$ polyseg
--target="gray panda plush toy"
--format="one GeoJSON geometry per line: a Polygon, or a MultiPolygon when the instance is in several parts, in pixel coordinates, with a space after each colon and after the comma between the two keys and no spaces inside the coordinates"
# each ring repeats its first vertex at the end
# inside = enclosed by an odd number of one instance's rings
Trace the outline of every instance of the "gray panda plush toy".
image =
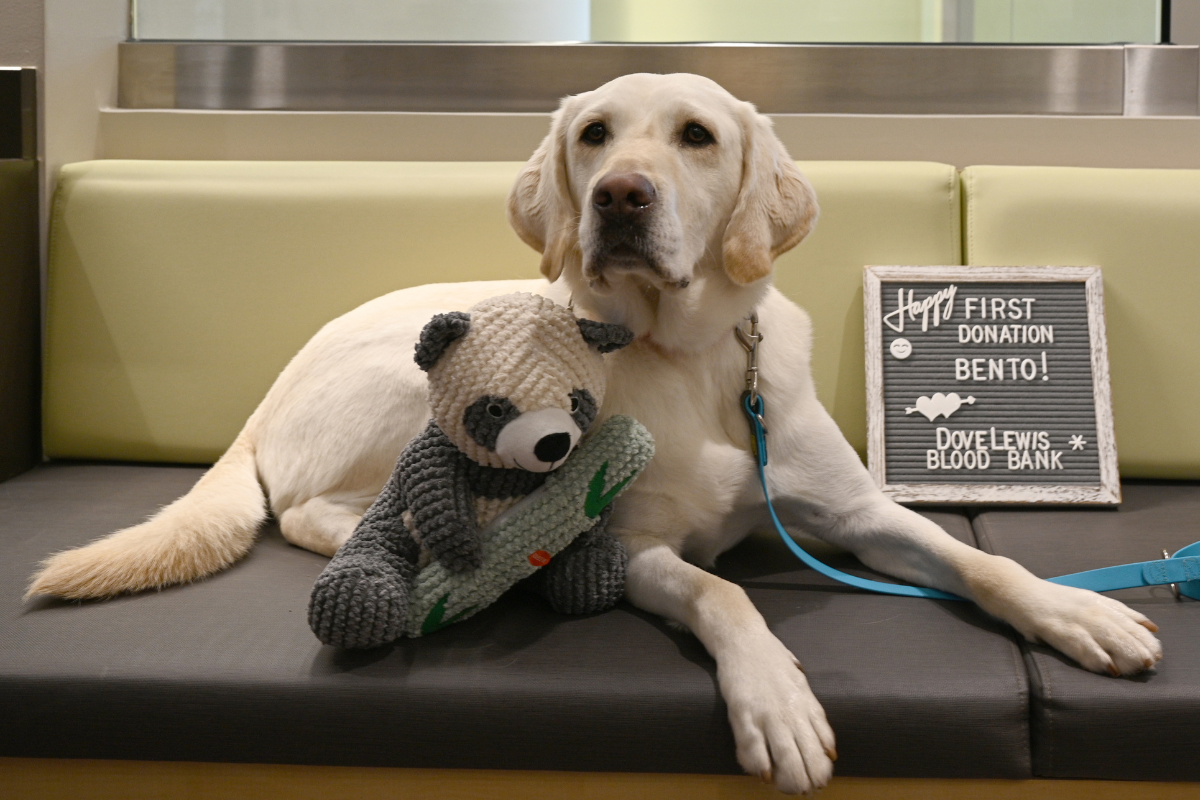
{"type": "MultiPolygon", "coordinates": [[[[415,579],[432,564],[446,576],[479,571],[485,560],[481,531],[524,498],[540,488],[550,472],[562,465],[594,422],[605,392],[603,354],[630,344],[634,335],[622,326],[577,319],[571,311],[543,297],[523,293],[488,299],[469,310],[436,315],[425,327],[416,346],[415,362],[427,372],[432,420],[404,449],[385,488],[315,583],[309,607],[309,625],[323,643],[342,648],[369,648],[440,627],[463,616],[442,620],[443,597],[423,629],[408,618],[417,605],[415,579]]],[[[613,606],[623,593],[627,555],[622,544],[605,530],[610,501],[628,480],[606,493],[605,505],[591,526],[554,557],[540,550],[528,559],[537,569],[526,582],[562,613],[593,613],[613,606]]],[[[512,570],[485,579],[506,582],[500,592],[514,581],[512,570]]]]}

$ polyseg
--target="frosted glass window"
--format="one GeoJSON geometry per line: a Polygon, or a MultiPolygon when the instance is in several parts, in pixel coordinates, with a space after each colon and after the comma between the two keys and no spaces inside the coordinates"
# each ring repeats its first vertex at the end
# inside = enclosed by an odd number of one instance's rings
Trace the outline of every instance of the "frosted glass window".
{"type": "Polygon", "coordinates": [[[147,40],[543,42],[844,42],[885,43],[948,42],[1085,44],[1090,43],[1158,43],[1161,35],[1161,0],[410,0],[408,0],[133,0],[134,39],[147,40]]]}
{"type": "Polygon", "coordinates": [[[586,41],[590,33],[590,3],[585,0],[134,0],[135,39],[145,40],[440,41],[481,42],[586,41]]]}

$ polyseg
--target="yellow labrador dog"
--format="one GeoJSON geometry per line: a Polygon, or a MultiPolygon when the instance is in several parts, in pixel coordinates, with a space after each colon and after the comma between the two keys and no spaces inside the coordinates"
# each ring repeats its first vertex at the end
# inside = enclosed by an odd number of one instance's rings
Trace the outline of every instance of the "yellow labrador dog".
{"type": "Polygon", "coordinates": [[[49,559],[29,591],[74,598],[100,597],[194,579],[223,568],[247,552],[266,513],[263,493],[289,542],[330,555],[345,541],[388,477],[401,448],[426,422],[425,380],[411,356],[421,326],[436,312],[466,308],[485,297],[521,289],[544,293],[595,319],[623,323],[638,334],[635,343],[609,357],[610,379],[602,415],[630,414],[653,431],[657,458],[616,508],[611,525],[630,550],[626,595],[633,604],[688,626],[715,658],[741,765],[787,792],[813,791],[830,781],[835,755],[834,735],[793,654],[773,635],[742,589],[703,569],[767,519],[740,402],[747,358],[732,331],[755,310],[765,336],[759,358],[771,445],[770,481],[788,523],[850,550],[866,564],[902,579],[966,596],[1031,639],[1048,642],[1093,671],[1127,674],[1150,668],[1162,656],[1154,625],[1141,614],[1098,594],[1043,582],[1012,561],[962,545],[930,521],[883,496],[814,394],[809,369],[810,319],[770,285],[773,259],[802,240],[818,218],[814,193],[773,133],[770,121],[702,76],[637,74],[563,101],[549,133],[520,175],[509,197],[509,217],[520,238],[541,252],[545,280],[423,286],[383,296],[330,323],[291,361],[230,449],[191,492],[143,524],[49,559]]]}

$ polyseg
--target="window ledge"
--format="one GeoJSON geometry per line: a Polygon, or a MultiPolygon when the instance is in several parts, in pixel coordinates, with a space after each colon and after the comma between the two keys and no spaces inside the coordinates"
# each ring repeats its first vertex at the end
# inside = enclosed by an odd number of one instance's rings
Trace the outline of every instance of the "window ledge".
{"type": "Polygon", "coordinates": [[[121,44],[119,106],[128,108],[320,111],[551,112],[563,96],[589,90],[617,76],[633,72],[691,72],[706,75],[768,113],[1103,115],[1112,116],[1197,115],[1200,111],[1200,47],[1167,45],[828,45],[654,44],[505,44],[159,42],[138,41],[121,44]]]}
{"type": "MultiPolygon", "coordinates": [[[[549,129],[549,113],[317,112],[104,109],[100,116],[100,158],[213,160],[498,161],[524,161],[549,129]]],[[[934,161],[962,167],[977,164],[1160,168],[1200,168],[1200,117],[1139,117],[1023,115],[912,115],[774,114],[774,127],[794,158],[805,160],[875,160],[934,161]]]]}

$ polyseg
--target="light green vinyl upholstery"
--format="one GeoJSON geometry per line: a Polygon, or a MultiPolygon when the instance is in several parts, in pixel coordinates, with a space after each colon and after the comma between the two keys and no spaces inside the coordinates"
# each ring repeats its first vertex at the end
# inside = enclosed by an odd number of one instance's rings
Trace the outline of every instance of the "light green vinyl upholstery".
{"type": "MultiPolygon", "coordinates": [[[[210,462],[228,445],[287,361],[323,323],[376,296],[420,283],[538,276],[538,258],[507,226],[503,203],[520,163],[208,162],[100,161],[68,165],[62,173],[52,216],[44,407],[45,451],[51,457],[210,462]]],[[[777,284],[812,314],[815,326],[814,369],[822,399],[860,451],[865,443],[861,290],[863,264],[959,264],[958,184],[953,168],[935,163],[801,163],[816,187],[823,211],[815,233],[777,263],[777,284]]]]}
{"type": "Polygon", "coordinates": [[[503,201],[520,165],[512,163],[353,163],[95,161],[70,165],[63,170],[53,210],[44,405],[44,446],[48,456],[198,462],[213,461],[229,444],[288,360],[324,323],[366,301],[393,290],[422,283],[538,275],[538,257],[508,229],[503,201]]]}
{"type": "Polygon", "coordinates": [[[963,171],[966,260],[972,265],[1097,265],[1103,269],[1108,349],[1111,372],[1116,436],[1121,473],[1126,477],[1200,478],[1200,415],[1197,411],[1200,383],[1200,171],[979,166],[963,171]]]}
{"type": "Polygon", "coordinates": [[[776,261],[775,284],[810,314],[813,324],[813,373],[819,396],[853,446],[866,456],[866,400],[864,354],[863,267],[869,265],[961,265],[960,200],[958,174],[952,166],[919,162],[799,162],[816,190],[822,213],[814,231],[800,245],[776,261]]]}

